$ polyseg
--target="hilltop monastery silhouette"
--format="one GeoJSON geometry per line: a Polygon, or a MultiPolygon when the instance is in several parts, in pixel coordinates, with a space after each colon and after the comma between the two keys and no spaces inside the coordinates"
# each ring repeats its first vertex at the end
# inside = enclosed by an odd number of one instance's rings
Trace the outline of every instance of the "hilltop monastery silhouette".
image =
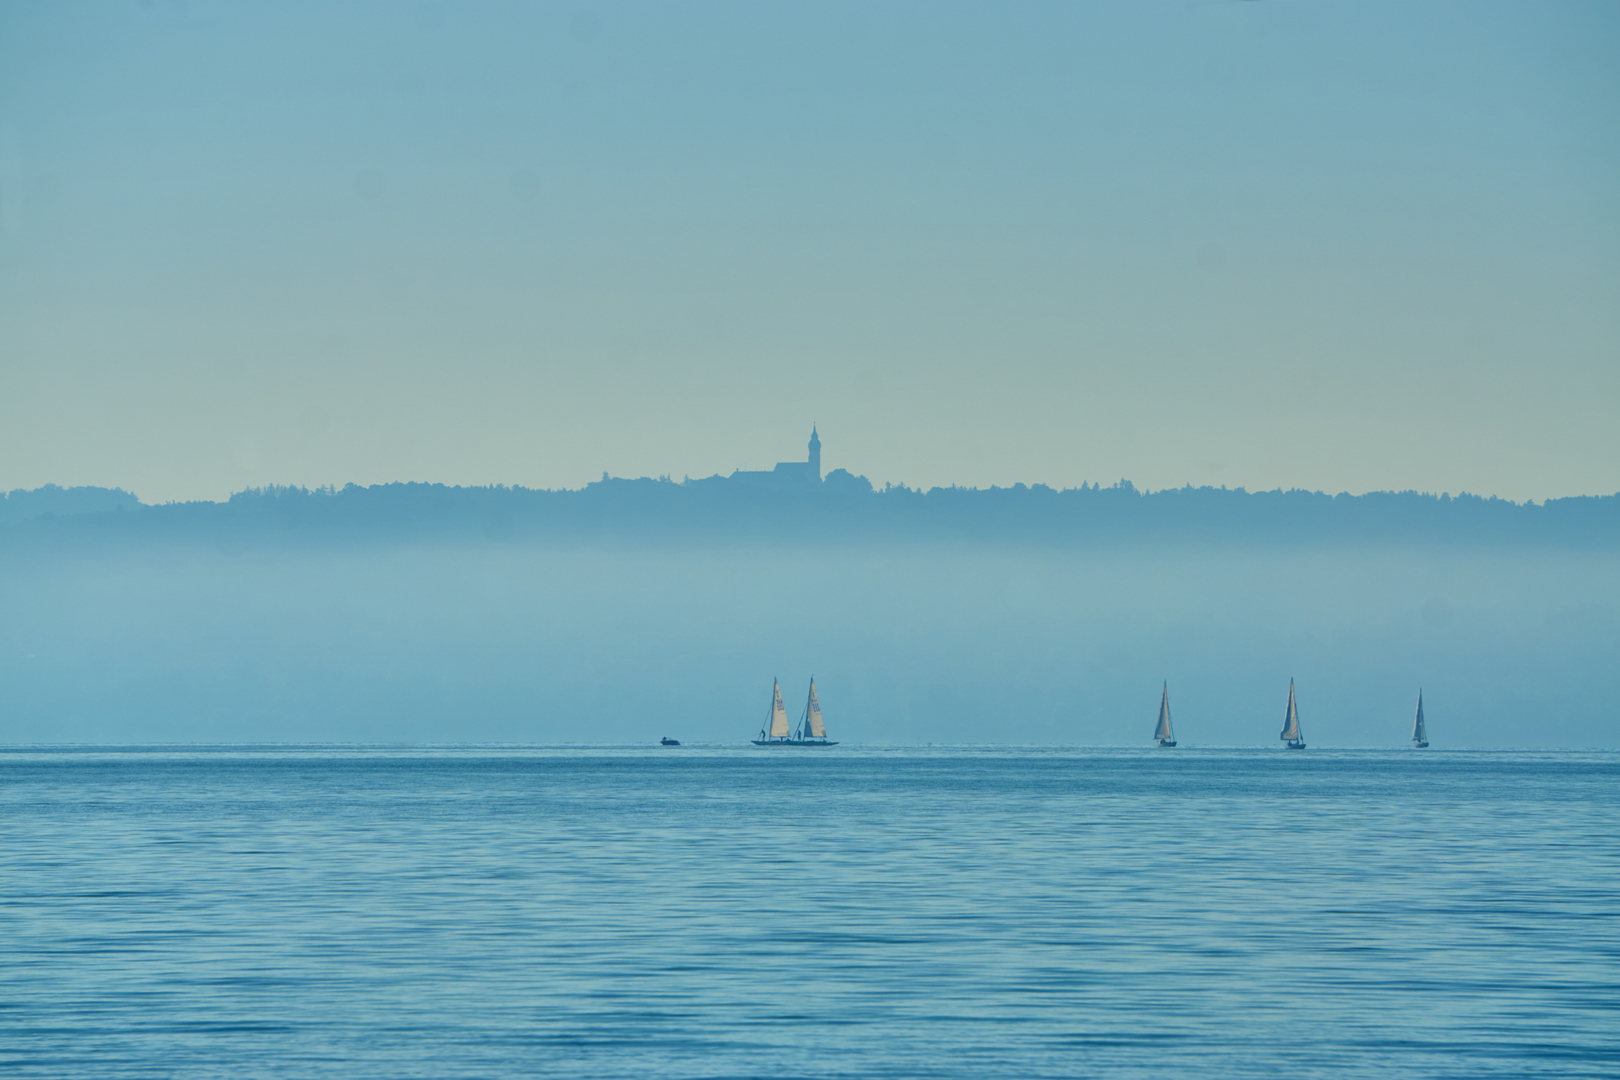
{"type": "Polygon", "coordinates": [[[728,479],[736,482],[787,487],[821,484],[821,443],[814,424],[808,447],[808,460],[801,462],[783,462],[776,464],[772,471],[734,471],[728,479]]]}

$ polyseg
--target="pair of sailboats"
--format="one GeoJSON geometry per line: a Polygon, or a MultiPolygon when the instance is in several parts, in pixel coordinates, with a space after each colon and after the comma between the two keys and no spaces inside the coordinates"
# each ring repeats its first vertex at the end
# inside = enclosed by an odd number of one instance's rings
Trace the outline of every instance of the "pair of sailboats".
{"type": "Polygon", "coordinates": [[[752,742],[757,746],[782,747],[814,747],[838,745],[836,741],[828,740],[814,681],[812,676],[806,705],[797,726],[791,729],[782,698],[779,681],[773,679],[773,699],[768,724],[752,742]]]}
{"type": "MultiPolygon", "coordinates": [[[[1291,679],[1284,726],[1280,736],[1289,749],[1303,749],[1307,746],[1302,737],[1295,697],[1293,681],[1291,679]]],[[[1158,719],[1153,736],[1160,748],[1174,748],[1177,744],[1173,731],[1168,700],[1167,681],[1163,688],[1158,719]]]]}
{"type": "MultiPolygon", "coordinates": [[[[1306,745],[1301,732],[1293,684],[1291,679],[1285,723],[1280,737],[1290,749],[1304,749],[1306,745]]],[[[1422,693],[1420,688],[1416,709],[1412,738],[1413,748],[1426,748],[1430,745],[1427,739],[1423,706],[1422,693]]]]}
{"type": "MultiPolygon", "coordinates": [[[[1289,749],[1306,749],[1300,725],[1293,680],[1291,678],[1284,725],[1279,737],[1289,749]]],[[[1153,737],[1161,748],[1169,748],[1177,745],[1172,729],[1168,699],[1167,681],[1163,689],[1160,712],[1153,737]]],[[[1430,745],[1427,739],[1421,689],[1420,688],[1412,738],[1414,748],[1426,748],[1430,745]]]]}

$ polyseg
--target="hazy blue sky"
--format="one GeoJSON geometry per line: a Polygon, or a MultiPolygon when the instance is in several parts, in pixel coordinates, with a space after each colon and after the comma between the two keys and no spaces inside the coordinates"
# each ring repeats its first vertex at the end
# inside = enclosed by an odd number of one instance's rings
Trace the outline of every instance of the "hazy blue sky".
{"type": "Polygon", "coordinates": [[[1620,6],[1602,3],[717,4],[155,3],[0,3],[0,488],[82,483],[125,485],[149,500],[220,496],[246,485],[400,480],[576,486],[602,473],[700,475],[800,456],[811,421],[821,424],[827,465],[912,484],[1114,481],[1484,491],[1518,498],[1620,491],[1620,6]]]}

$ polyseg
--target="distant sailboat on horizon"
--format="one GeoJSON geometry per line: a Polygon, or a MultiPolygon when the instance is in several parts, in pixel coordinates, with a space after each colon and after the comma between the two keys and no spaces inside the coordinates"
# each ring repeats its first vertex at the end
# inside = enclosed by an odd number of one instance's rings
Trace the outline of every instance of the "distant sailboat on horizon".
{"type": "Polygon", "coordinates": [[[791,731],[781,696],[779,681],[773,679],[773,699],[768,727],[760,732],[760,737],[752,741],[755,746],[821,747],[839,745],[836,741],[828,740],[814,681],[812,676],[806,705],[797,728],[791,731]]]}
{"type": "Polygon", "coordinates": [[[1429,748],[1429,743],[1426,736],[1426,728],[1423,707],[1421,688],[1417,704],[1412,740],[1414,748],[1429,748]]]}
{"type": "Polygon", "coordinates": [[[827,739],[826,731],[813,676],[811,677],[807,701],[797,734],[799,743],[810,745],[837,745],[827,739]]]}
{"type": "Polygon", "coordinates": [[[1288,749],[1302,749],[1307,748],[1302,736],[1298,714],[1293,680],[1291,678],[1284,726],[1279,738],[1284,741],[1288,749]]]}
{"type": "Polygon", "coordinates": [[[1162,748],[1172,748],[1177,745],[1172,729],[1168,699],[1167,681],[1164,683],[1158,720],[1153,736],[1158,742],[1158,746],[1162,748]]]}

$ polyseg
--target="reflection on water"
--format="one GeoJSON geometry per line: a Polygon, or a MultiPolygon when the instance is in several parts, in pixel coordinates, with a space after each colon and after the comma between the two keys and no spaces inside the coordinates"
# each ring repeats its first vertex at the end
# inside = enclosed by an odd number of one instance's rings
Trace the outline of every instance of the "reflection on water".
{"type": "Polygon", "coordinates": [[[872,750],[825,751],[508,749],[0,751],[0,1063],[12,1077],[738,1077],[1611,1076],[1620,1041],[1613,1008],[1620,997],[1620,755],[1420,752],[872,750]]]}

